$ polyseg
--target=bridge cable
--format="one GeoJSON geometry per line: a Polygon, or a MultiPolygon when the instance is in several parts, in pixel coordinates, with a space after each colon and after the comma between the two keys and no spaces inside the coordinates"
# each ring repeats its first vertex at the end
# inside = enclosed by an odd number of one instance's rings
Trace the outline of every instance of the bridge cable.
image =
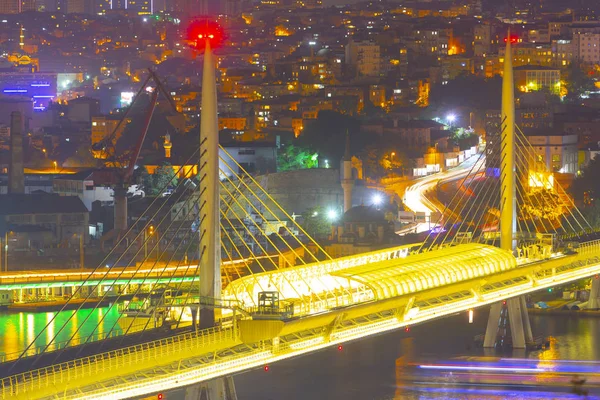
{"type": "MultiPolygon", "coordinates": [[[[437,224],[442,226],[443,217],[447,210],[450,210],[450,206],[458,195],[459,191],[457,190],[454,194],[449,203],[446,203],[444,209],[440,215],[437,224]]],[[[433,239],[434,243],[433,243],[427,248],[427,241],[426,239],[416,252],[420,252],[429,251],[437,239],[435,236],[433,239]]],[[[484,153],[480,153],[476,161],[470,169],[465,178],[460,180],[464,183],[465,179],[469,176],[477,164],[481,159],[484,153]]],[[[428,239],[434,234],[430,233],[428,236],[428,239]]]]}
{"type": "MultiPolygon", "coordinates": [[[[571,209],[574,209],[584,223],[589,229],[593,229],[592,227],[580,211],[573,201],[570,195],[566,193],[566,192],[560,183],[555,182],[554,186],[555,186],[563,193],[563,197],[567,199],[573,208],[567,207],[575,222],[576,222],[585,233],[586,228],[583,227],[580,221],[574,214],[571,209]]],[[[533,147],[524,134],[521,129],[517,127],[518,132],[517,137],[523,144],[523,146],[529,153],[533,160],[535,160],[535,154],[533,151],[533,147]]],[[[548,173],[547,168],[548,167],[544,166],[548,173]]],[[[545,178],[548,179],[548,183],[550,178],[545,178]]],[[[574,233],[577,234],[576,230],[574,233]]]]}
{"type": "MultiPolygon", "coordinates": [[[[102,262],[96,266],[78,287],[69,300],[54,315],[21,353],[21,354],[13,364],[10,369],[11,371],[25,355],[26,356],[30,349],[41,336],[54,322],[58,315],[65,310],[75,296],[98,271],[106,262],[111,255],[120,245],[125,239],[129,233],[133,232],[134,227],[144,218],[151,208],[160,198],[156,197],[149,206],[140,216],[136,222],[130,226],[126,232],[117,243],[104,258],[102,262]]],[[[85,302],[82,302],[77,308],[67,319],[53,339],[54,340],[57,336],[73,317],[83,306],[85,302]]],[[[179,175],[185,166],[195,155],[199,149],[198,147],[190,156],[186,162],[182,165],[174,176],[175,177],[179,175]]],[[[100,281],[95,287],[97,288],[105,279],[112,268],[113,267],[109,267],[109,270],[104,274],[100,281]]],[[[170,184],[171,180],[168,181],[160,191],[164,192],[170,184]]],[[[46,344],[41,353],[44,353],[52,342],[46,344]]],[[[149,226],[147,222],[145,229],[149,226]]],[[[136,238],[142,233],[138,233],[136,238]]],[[[123,254],[119,259],[122,258],[123,254]]]]}
{"type": "MultiPolygon", "coordinates": [[[[264,235],[267,240],[275,249],[278,252],[285,262],[288,262],[283,254],[278,247],[262,229],[256,222],[253,218],[252,220],[256,227],[256,228],[263,232],[264,235]]],[[[300,257],[293,247],[289,244],[287,240],[276,233],[290,250],[297,256],[300,257]]],[[[242,191],[242,196],[255,211],[258,212],[255,207],[248,199],[242,191]]],[[[302,276],[297,273],[298,277],[306,284],[308,290],[310,291],[310,285],[302,276]]],[[[284,277],[290,286],[293,287],[293,285],[283,273],[282,277],[284,277]]],[[[242,210],[243,208],[236,197],[235,201],[242,210]]],[[[323,282],[319,280],[324,287],[327,287],[323,282]]],[[[236,218],[240,219],[236,212],[235,214],[236,218]]],[[[316,296],[321,300],[318,295],[316,296]]]]}
{"type": "MultiPolygon", "coordinates": [[[[249,178],[266,197],[270,199],[289,221],[292,221],[294,226],[315,244],[321,253],[322,252],[330,261],[332,258],[313,238],[297,223],[295,221],[264,189],[260,184],[258,184],[254,178],[246,172],[246,173],[249,178]]],[[[221,145],[219,148],[231,159],[240,170],[245,171],[241,166],[221,145]]],[[[229,169],[230,167],[228,163],[225,163],[229,169]]]]}
{"type": "MultiPolygon", "coordinates": [[[[146,256],[133,273],[125,285],[126,287],[130,285],[136,276],[144,266],[144,262],[150,257],[154,250],[159,246],[160,240],[164,238],[168,230],[172,226],[175,221],[173,219],[166,228],[162,226],[166,218],[170,216],[169,213],[165,213],[161,220],[157,224],[157,228],[158,232],[162,232],[162,236],[158,236],[154,244],[146,256]]],[[[67,347],[90,317],[95,310],[99,308],[101,302],[105,300],[108,295],[108,291],[101,297],[101,301],[96,303],[92,310],[78,326],[66,343],[67,347]]],[[[143,246],[136,246],[136,240],[133,241],[128,248],[137,247],[137,250],[131,258],[130,263],[134,261],[142,251],[150,240],[152,236],[145,235],[143,246]]],[[[134,293],[134,297],[138,294],[149,276],[153,273],[159,259],[158,257],[144,276],[142,281],[134,293]]],[[[104,313],[97,325],[94,328],[91,335],[93,334],[109,313],[122,297],[124,293],[120,293],[117,297],[115,301],[110,304],[106,313],[104,313]]],[[[185,190],[179,192],[177,202],[186,194],[185,190]]],[[[126,269],[123,268],[115,280],[120,279],[126,269]]],[[[163,268],[162,272],[158,279],[160,278],[168,266],[168,262],[163,268]]],[[[165,201],[158,210],[161,210],[169,201],[165,201]]],[[[87,295],[89,298],[93,292],[87,295]]],[[[177,216],[183,208],[178,211],[177,216]]],[[[182,221],[180,226],[186,221],[182,221]]],[[[53,338],[48,344],[52,343],[53,338]]],[[[158,215],[157,211],[154,216],[158,215]]],[[[139,237],[139,233],[136,238],[139,237]]],[[[128,251],[126,250],[124,254],[128,251]]]]}

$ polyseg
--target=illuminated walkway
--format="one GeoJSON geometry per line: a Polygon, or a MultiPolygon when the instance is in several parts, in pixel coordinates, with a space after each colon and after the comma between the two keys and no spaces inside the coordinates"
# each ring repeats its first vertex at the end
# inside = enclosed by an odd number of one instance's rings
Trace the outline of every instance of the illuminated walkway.
{"type": "Polygon", "coordinates": [[[1,380],[0,397],[21,399],[42,398],[126,398],[146,395],[192,384],[262,366],[287,358],[320,350],[326,347],[430,320],[590,276],[600,273],[600,241],[583,243],[575,254],[552,254],[549,258],[536,260],[518,260],[504,250],[480,244],[463,244],[429,253],[408,256],[406,247],[255,275],[237,280],[226,288],[225,294],[247,290],[251,293],[266,282],[287,283],[289,292],[281,294],[298,310],[298,314],[287,320],[240,319],[233,328],[207,330],[143,344],[26,373],[1,380]],[[311,296],[303,285],[319,285],[320,293],[314,288],[311,296]]]}

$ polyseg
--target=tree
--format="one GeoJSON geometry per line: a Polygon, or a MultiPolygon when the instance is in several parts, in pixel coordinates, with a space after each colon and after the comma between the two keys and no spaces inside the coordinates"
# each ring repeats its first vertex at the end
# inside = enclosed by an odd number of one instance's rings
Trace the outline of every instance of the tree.
{"type": "Polygon", "coordinates": [[[597,200],[600,195],[600,179],[597,178],[600,176],[600,157],[594,157],[587,166],[583,168],[580,175],[576,177],[569,189],[570,193],[581,208],[582,213],[588,222],[594,227],[600,226],[600,201],[597,200]]]}
{"type": "Polygon", "coordinates": [[[567,94],[565,98],[567,101],[579,103],[581,98],[581,95],[589,91],[594,90],[594,82],[590,75],[586,74],[584,70],[576,63],[571,63],[567,71],[567,75],[565,79],[567,94]]]}
{"type": "Polygon", "coordinates": [[[309,149],[313,152],[318,153],[320,158],[330,160],[331,164],[337,167],[337,162],[343,157],[345,149],[346,132],[350,137],[351,152],[355,154],[364,148],[372,139],[372,135],[366,134],[360,131],[360,124],[358,120],[350,116],[341,114],[333,111],[326,110],[319,112],[316,120],[306,126],[301,136],[295,141],[295,145],[309,149]]]}
{"type": "Polygon", "coordinates": [[[133,181],[135,182],[143,188],[144,192],[148,194],[152,194],[153,182],[153,177],[148,172],[145,166],[140,166],[134,170],[133,177],[133,181]]]}
{"type": "Polygon", "coordinates": [[[314,153],[303,147],[290,144],[279,149],[277,156],[277,161],[278,171],[288,171],[293,170],[314,168],[318,167],[318,153],[314,153]]]}
{"type": "Polygon", "coordinates": [[[593,204],[583,207],[582,212],[585,219],[592,227],[596,229],[600,228],[600,202],[594,202],[593,204]]]}
{"type": "Polygon", "coordinates": [[[474,133],[473,129],[458,128],[453,131],[452,136],[454,140],[458,145],[461,150],[464,150],[477,145],[479,142],[479,136],[474,133]]]}
{"type": "Polygon", "coordinates": [[[63,166],[68,167],[96,167],[98,163],[98,160],[94,158],[91,149],[88,145],[81,145],[75,152],[71,157],[67,158],[63,164],[63,166]]]}
{"type": "Polygon", "coordinates": [[[365,148],[362,154],[363,156],[363,163],[366,175],[371,178],[379,178],[385,174],[385,163],[382,163],[382,151],[380,147],[375,144],[372,144],[365,148]]]}
{"type": "Polygon", "coordinates": [[[152,186],[150,190],[150,195],[157,196],[161,194],[169,187],[176,186],[178,180],[175,173],[170,163],[165,163],[156,169],[155,173],[152,176],[152,186]]]}
{"type": "Polygon", "coordinates": [[[597,197],[600,196],[600,179],[597,178],[600,176],[600,157],[596,157],[590,161],[590,163],[581,171],[581,175],[577,176],[570,188],[570,192],[579,204],[588,205],[592,205],[597,197]]]}
{"type": "Polygon", "coordinates": [[[365,116],[370,117],[380,117],[386,114],[385,110],[381,107],[374,104],[369,100],[368,99],[364,101],[364,104],[362,112],[365,116]]]}
{"type": "Polygon", "coordinates": [[[331,223],[328,218],[326,211],[323,207],[319,206],[315,207],[309,208],[303,213],[303,221],[301,225],[304,230],[312,237],[316,239],[321,238],[327,238],[330,233],[331,229],[331,223]]]}

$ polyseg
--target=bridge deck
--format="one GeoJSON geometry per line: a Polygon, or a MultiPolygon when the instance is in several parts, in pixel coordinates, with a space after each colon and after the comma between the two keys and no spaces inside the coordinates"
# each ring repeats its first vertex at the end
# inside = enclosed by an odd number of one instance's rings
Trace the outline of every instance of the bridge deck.
{"type": "Polygon", "coordinates": [[[3,379],[0,384],[0,392],[3,398],[127,398],[187,385],[229,375],[283,359],[319,350],[325,347],[441,317],[492,303],[505,298],[517,296],[597,274],[600,270],[600,245],[597,241],[580,246],[578,254],[556,255],[548,259],[520,264],[515,268],[460,282],[455,282],[423,291],[336,308],[283,322],[276,339],[272,336],[253,343],[242,343],[243,329],[252,329],[240,324],[239,328],[203,331],[198,334],[187,334],[161,341],[149,343],[62,364],[3,379]]]}
{"type": "Polygon", "coordinates": [[[196,274],[196,265],[170,266],[160,265],[155,265],[147,267],[128,267],[122,268],[114,267],[110,269],[102,270],[48,270],[25,272],[0,273],[0,290],[78,286],[94,286],[100,283],[104,285],[125,284],[147,284],[161,282],[179,282],[183,280],[190,280],[196,274]]]}

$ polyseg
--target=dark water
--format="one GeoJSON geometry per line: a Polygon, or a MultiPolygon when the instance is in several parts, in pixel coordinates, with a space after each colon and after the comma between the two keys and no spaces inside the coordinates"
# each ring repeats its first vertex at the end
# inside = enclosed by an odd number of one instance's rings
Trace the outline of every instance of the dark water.
{"type": "MultiPolygon", "coordinates": [[[[480,316],[476,314],[474,324],[468,324],[466,314],[432,322],[410,328],[410,332],[394,332],[343,345],[342,351],[332,348],[313,355],[280,362],[271,366],[268,372],[261,370],[253,371],[234,377],[239,400],[292,400],[321,399],[326,400],[453,399],[570,399],[584,398],[567,393],[483,389],[421,388],[399,379],[402,370],[396,367],[397,363],[424,359],[442,361],[461,355],[484,356],[483,350],[474,348],[472,344],[473,336],[484,332],[487,314],[482,311],[480,316]]],[[[600,360],[600,318],[582,318],[530,316],[534,335],[544,335],[550,337],[551,349],[523,354],[513,353],[512,357],[554,360],[600,360]]],[[[600,397],[588,395],[588,399],[600,397]]]]}

